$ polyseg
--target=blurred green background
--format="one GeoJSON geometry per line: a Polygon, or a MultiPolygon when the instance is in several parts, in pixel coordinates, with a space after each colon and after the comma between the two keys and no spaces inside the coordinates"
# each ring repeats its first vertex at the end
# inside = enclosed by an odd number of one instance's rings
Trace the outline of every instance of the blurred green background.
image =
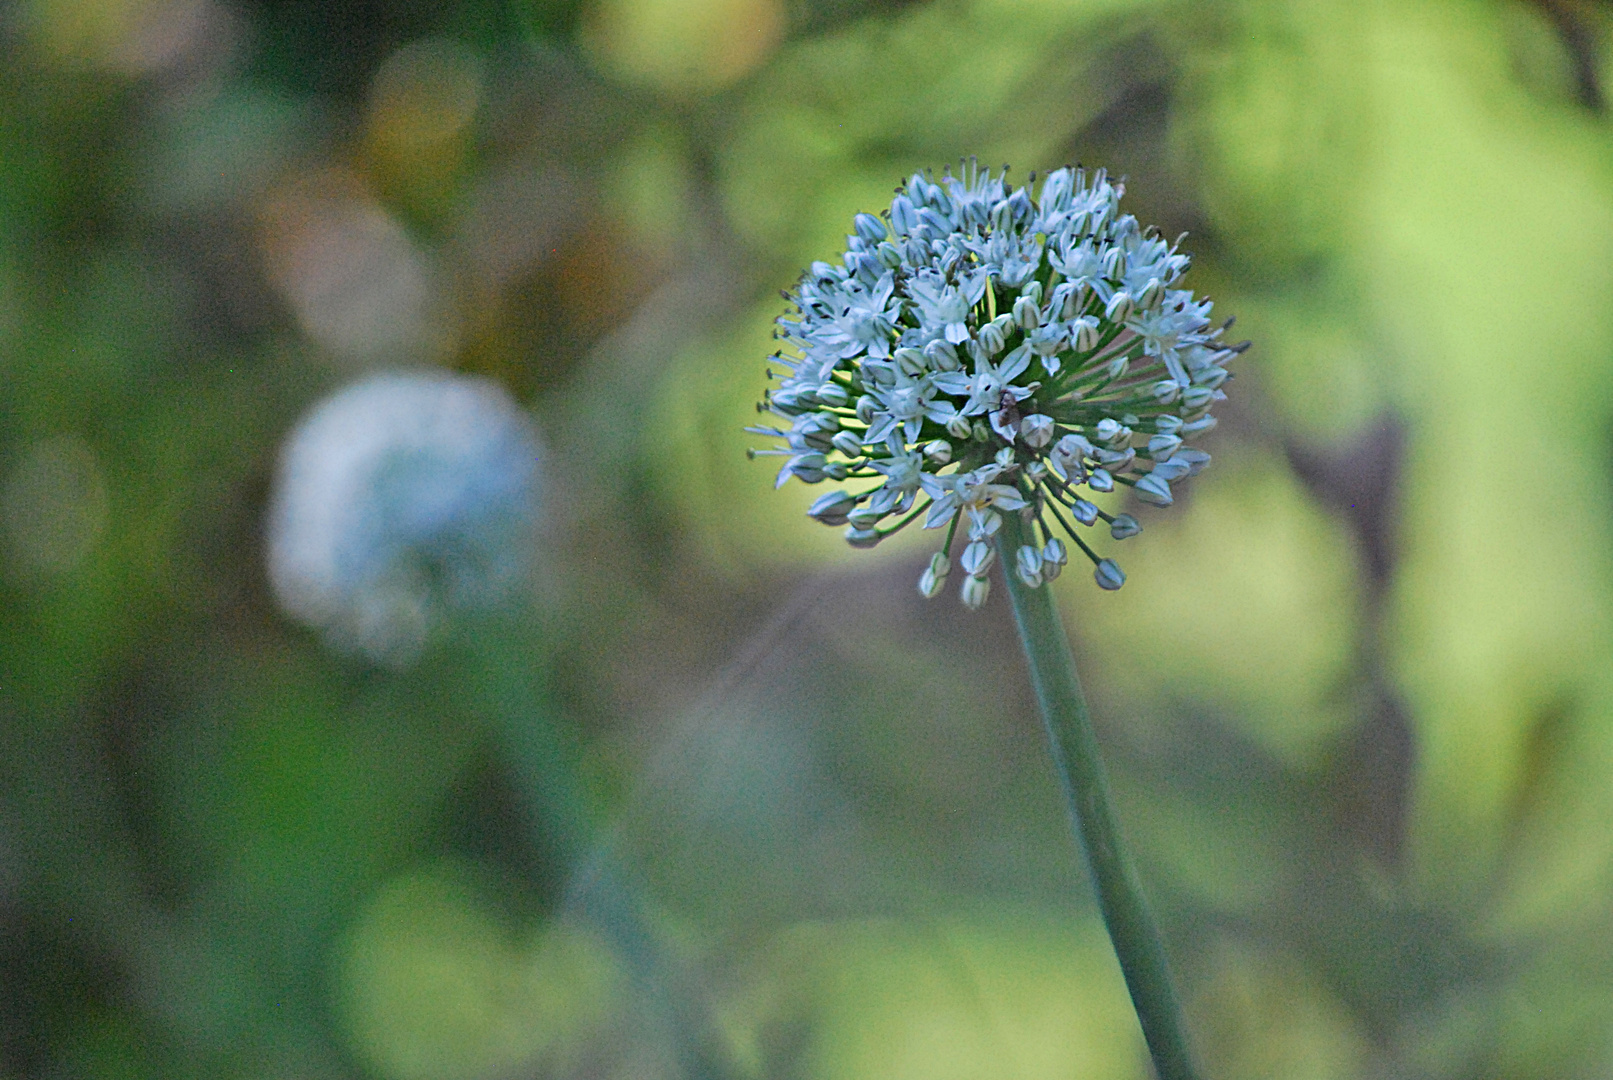
{"type": "Polygon", "coordinates": [[[927,537],[859,553],[800,514],[814,493],[743,457],[780,289],[910,172],[974,154],[1024,173],[1076,161],[1128,176],[1127,207],[1196,253],[1190,280],[1252,340],[1209,448],[1217,463],[1122,552],[1130,584],[1108,595],[1076,573],[1058,583],[1132,836],[1212,1079],[1607,1077],[1613,1058],[1613,4],[1567,0],[10,0],[0,23],[0,1078],[681,1078],[678,1038],[598,899],[628,895],[710,1019],[736,1080],[1141,1079],[1146,1060],[1064,819],[1001,595],[976,617],[914,593],[927,537]],[[541,509],[527,576],[494,607],[442,615],[417,653],[382,664],[287,615],[264,569],[280,450],[307,410],[355,379],[400,367],[491,378],[528,410],[540,435],[541,509]]]}

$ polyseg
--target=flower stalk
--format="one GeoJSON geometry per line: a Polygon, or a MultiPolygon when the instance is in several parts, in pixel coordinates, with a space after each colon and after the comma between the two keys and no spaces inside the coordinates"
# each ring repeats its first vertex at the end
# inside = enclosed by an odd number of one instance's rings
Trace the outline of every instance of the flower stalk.
{"type": "MultiPolygon", "coordinates": [[[[1049,742],[1049,748],[1113,944],[1159,1080],[1198,1080],[1182,1021],[1162,939],[1125,846],[1111,803],[1107,776],[1062,622],[1049,589],[1031,587],[1016,573],[1003,574],[1049,742]]],[[[1019,514],[1005,514],[996,542],[1005,561],[1029,541],[1029,528],[1019,514]]]]}
{"type": "Polygon", "coordinates": [[[785,458],[775,483],[850,483],[815,500],[807,514],[825,525],[845,526],[848,544],[867,549],[923,514],[923,528],[948,530],[917,582],[926,599],[940,594],[954,566],[961,572],[960,599],[971,610],[988,602],[992,567],[1001,564],[1056,765],[1110,934],[1160,1080],[1196,1080],[1160,936],[1121,840],[1099,752],[1061,622],[1046,584],[1062,574],[1071,552],[1047,524],[1050,517],[1093,567],[1094,583],[1107,592],[1124,587],[1125,573],[1087,541],[1101,520],[1115,542],[1136,536],[1142,526],[1130,512],[1110,513],[1086,496],[1120,495],[1158,508],[1173,504],[1172,485],[1205,469],[1211,455],[1186,443],[1216,426],[1211,408],[1226,398],[1227,366],[1249,343],[1228,345],[1210,318],[1211,302],[1179,286],[1190,260],[1184,251],[1118,208],[1123,184],[1067,167],[1018,189],[970,159],[959,176],[914,173],[881,216],[857,214],[839,264],[815,261],[785,298],[795,310],[778,319],[777,380],[757,408],[790,426],[756,425],[745,430],[783,444],[749,453],[785,458]],[[966,537],[961,553],[953,553],[960,520],[966,537]]]}
{"type": "Polygon", "coordinates": [[[466,692],[482,702],[487,714],[497,721],[509,760],[515,768],[537,842],[549,847],[571,873],[563,907],[584,917],[612,948],[655,1021],[662,1025],[677,1076],[685,1080],[737,1080],[744,1075],[724,1034],[699,971],[682,956],[658,924],[646,881],[601,833],[571,753],[543,707],[546,660],[540,656],[527,666],[502,663],[501,658],[521,648],[521,629],[495,616],[478,621],[465,635],[467,645],[455,668],[466,692]]]}

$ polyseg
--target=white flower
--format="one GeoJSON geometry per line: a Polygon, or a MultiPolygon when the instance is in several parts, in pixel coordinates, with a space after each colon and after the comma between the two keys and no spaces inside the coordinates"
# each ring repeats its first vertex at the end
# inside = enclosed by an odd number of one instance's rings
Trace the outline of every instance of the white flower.
{"type": "MultiPolygon", "coordinates": [[[[848,541],[866,547],[923,516],[925,528],[948,526],[946,560],[960,520],[966,522],[964,599],[971,607],[983,602],[1001,513],[1023,512],[1034,540],[1010,560],[1022,580],[1032,584],[1057,577],[1067,555],[1050,528],[1059,525],[1094,563],[1100,586],[1118,589],[1125,575],[1094,552],[1078,532],[1107,521],[1116,540],[1139,531],[1131,515],[1107,515],[1077,489],[1109,492],[1121,483],[1155,506],[1172,503],[1171,484],[1204,468],[1209,456],[1183,443],[1215,426],[1209,411],[1224,396],[1225,366],[1244,346],[1226,346],[1210,320],[1211,304],[1179,286],[1189,257],[1118,209],[1123,187],[1102,172],[1056,169],[1041,184],[1040,198],[969,162],[957,177],[916,174],[899,189],[884,219],[858,214],[840,263],[815,262],[789,296],[797,311],[777,321],[786,347],[773,359],[785,372],[762,406],[790,424],[746,429],[781,441],[777,448],[752,452],[785,457],[777,482],[879,481],[814,503],[811,515],[825,523],[849,524],[848,541]]],[[[920,591],[938,592],[951,562],[927,569],[920,591]]]]}
{"type": "Polygon", "coordinates": [[[990,464],[969,473],[941,476],[925,473],[921,479],[925,490],[933,499],[924,527],[928,529],[938,528],[952,519],[960,509],[983,515],[992,506],[1014,511],[1028,505],[1016,486],[994,483],[1003,471],[1002,466],[990,464]]]}
{"type": "Polygon", "coordinates": [[[494,604],[504,597],[528,565],[540,475],[534,427],[502,388],[486,380],[439,373],[384,373],[346,387],[317,405],[291,433],[282,451],[268,522],[268,574],[277,599],[290,616],[325,633],[338,647],[358,650],[381,664],[402,665],[414,658],[435,626],[452,612],[494,604]]]}
{"type": "Polygon", "coordinates": [[[892,512],[902,513],[911,506],[915,492],[919,490],[924,473],[925,457],[921,451],[895,452],[889,458],[871,463],[871,467],[887,477],[885,484],[871,494],[868,500],[868,510],[880,515],[892,512]]]}

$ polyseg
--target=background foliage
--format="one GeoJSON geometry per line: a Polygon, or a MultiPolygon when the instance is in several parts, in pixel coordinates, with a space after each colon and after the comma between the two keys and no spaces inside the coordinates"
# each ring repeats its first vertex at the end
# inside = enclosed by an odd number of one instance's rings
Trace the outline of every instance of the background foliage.
{"type": "Polygon", "coordinates": [[[800,514],[812,493],[743,458],[778,291],[909,172],[974,154],[1024,171],[1078,161],[1127,175],[1130,210],[1191,241],[1193,278],[1254,342],[1188,503],[1144,518],[1119,595],[1060,579],[1131,832],[1213,1077],[1591,1077],[1613,1069],[1613,382],[1613,133],[1606,110],[1613,9],[1587,0],[458,0],[14,0],[0,20],[0,1076],[438,1078],[676,1076],[671,1044],[578,884],[607,850],[696,981],[743,1076],[815,1078],[1142,1077],[1145,1060],[1049,774],[1001,596],[977,617],[914,595],[921,545],[857,553],[800,514]],[[515,393],[542,431],[543,523],[530,582],[503,607],[447,625],[411,665],[376,666],[299,626],[278,609],[264,570],[264,523],[281,443],[308,408],[368,371],[424,365],[491,377],[515,393]]]}

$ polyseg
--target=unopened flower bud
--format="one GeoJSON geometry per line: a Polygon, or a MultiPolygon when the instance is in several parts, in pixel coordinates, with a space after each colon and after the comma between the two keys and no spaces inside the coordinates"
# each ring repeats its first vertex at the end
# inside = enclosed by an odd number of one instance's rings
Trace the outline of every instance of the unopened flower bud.
{"type": "Polygon", "coordinates": [[[1106,373],[1110,381],[1122,378],[1129,371],[1130,356],[1122,355],[1109,363],[1106,373]]]}
{"type": "Polygon", "coordinates": [[[929,369],[926,358],[922,351],[909,347],[901,347],[894,351],[893,358],[901,371],[910,376],[916,377],[921,376],[929,369]]]}
{"type": "Polygon", "coordinates": [[[1174,379],[1166,379],[1155,383],[1151,390],[1153,398],[1161,404],[1169,405],[1175,403],[1180,397],[1180,388],[1174,379]]]}
{"type": "Polygon", "coordinates": [[[831,417],[827,423],[817,414],[808,414],[798,418],[791,432],[786,436],[792,449],[828,452],[833,447],[833,434],[838,430],[838,423],[831,417]]]}
{"type": "Polygon", "coordinates": [[[793,456],[781,471],[775,486],[780,488],[791,474],[807,483],[816,483],[824,480],[826,460],[822,453],[807,453],[793,456]]]}
{"type": "Polygon", "coordinates": [[[995,323],[988,323],[979,330],[977,338],[981,348],[987,357],[993,356],[1002,351],[1006,341],[995,323]]]}
{"type": "Polygon", "coordinates": [[[923,172],[915,172],[907,182],[906,189],[913,204],[917,209],[928,205],[930,186],[923,172]]]}
{"type": "Polygon", "coordinates": [[[1173,457],[1156,463],[1151,474],[1157,479],[1166,483],[1172,483],[1188,475],[1188,464],[1173,457]]]}
{"type": "Polygon", "coordinates": [[[822,404],[833,407],[841,407],[847,404],[850,399],[849,394],[845,388],[833,382],[825,384],[816,391],[815,395],[822,404]]]}
{"type": "Polygon", "coordinates": [[[1203,433],[1212,429],[1217,425],[1217,419],[1211,415],[1206,415],[1195,420],[1185,423],[1181,430],[1182,434],[1191,436],[1203,433]]]}
{"type": "Polygon", "coordinates": [[[1042,203],[1044,210],[1062,210],[1067,208],[1073,190],[1073,174],[1067,169],[1053,171],[1047,178],[1042,191],[1042,203]]]}
{"type": "Polygon", "coordinates": [[[1114,417],[1104,417],[1099,422],[1096,429],[1096,437],[1100,443],[1112,448],[1118,447],[1128,441],[1131,435],[1131,430],[1114,417]]]}
{"type": "Polygon", "coordinates": [[[875,256],[880,263],[888,269],[894,270],[901,266],[903,259],[901,251],[888,240],[879,242],[875,249],[875,256]]]}
{"type": "Polygon", "coordinates": [[[872,254],[857,250],[848,250],[843,259],[848,274],[859,276],[877,277],[878,263],[872,254]]]}
{"type": "Polygon", "coordinates": [[[850,470],[844,462],[830,462],[823,467],[822,472],[823,477],[837,481],[841,481],[849,478],[850,470]]]}
{"type": "Polygon", "coordinates": [[[960,592],[960,597],[964,605],[971,610],[977,610],[983,606],[989,596],[990,586],[989,579],[967,575],[964,579],[960,592]]]}
{"type": "Polygon", "coordinates": [[[1213,389],[1202,386],[1192,386],[1182,390],[1181,401],[1184,407],[1190,410],[1202,408],[1210,404],[1213,399],[1213,389]]]}
{"type": "Polygon", "coordinates": [[[1086,288],[1070,282],[1064,282],[1055,287],[1048,304],[1049,317],[1066,320],[1074,319],[1084,306],[1087,296],[1086,288]]]}
{"type": "Polygon", "coordinates": [[[972,438],[974,430],[970,420],[959,413],[948,419],[945,426],[949,434],[955,439],[966,440],[972,438]]]}
{"type": "Polygon", "coordinates": [[[1195,476],[1209,464],[1211,457],[1207,452],[1192,448],[1185,448],[1178,451],[1170,460],[1184,462],[1188,467],[1187,476],[1195,476]]]}
{"type": "Polygon", "coordinates": [[[1025,545],[1018,548],[1016,555],[1016,571],[1021,580],[1030,588],[1040,587],[1043,581],[1043,565],[1040,551],[1036,546],[1025,545]]]}
{"type": "Polygon", "coordinates": [[[1078,433],[1069,433],[1060,438],[1054,449],[1054,455],[1077,459],[1085,455],[1089,455],[1093,452],[1094,448],[1090,441],[1078,433]]]}
{"type": "Polygon", "coordinates": [[[1191,377],[1194,384],[1214,390],[1219,388],[1231,375],[1223,368],[1210,366],[1193,373],[1191,377]]]}
{"type": "Polygon", "coordinates": [[[871,529],[860,529],[853,526],[848,528],[844,534],[847,541],[852,547],[861,548],[872,548],[880,542],[881,537],[877,530],[871,529]]]}
{"type": "Polygon", "coordinates": [[[878,361],[870,359],[864,363],[861,373],[862,382],[866,388],[870,382],[876,387],[894,387],[898,379],[898,373],[892,363],[887,360],[878,361]]]}
{"type": "Polygon", "coordinates": [[[1034,414],[1022,418],[1019,427],[1019,434],[1030,449],[1040,449],[1052,442],[1057,427],[1053,418],[1044,414],[1034,414]]]}
{"type": "Polygon", "coordinates": [[[1181,420],[1177,415],[1165,414],[1156,417],[1154,421],[1157,433],[1169,435],[1178,433],[1183,425],[1181,420]]]}
{"type": "Polygon", "coordinates": [[[933,368],[938,371],[955,371],[960,369],[961,365],[954,345],[944,339],[938,339],[925,346],[924,353],[933,368]]]}
{"type": "Polygon", "coordinates": [[[1134,516],[1123,513],[1116,516],[1110,525],[1110,533],[1112,538],[1116,540],[1123,540],[1134,536],[1142,531],[1142,527],[1134,516]]]}
{"type": "Polygon", "coordinates": [[[1088,315],[1081,317],[1073,322],[1074,342],[1076,350],[1082,352],[1090,352],[1097,348],[1101,339],[1100,334],[1099,321],[1093,316],[1088,315]]]}
{"type": "Polygon", "coordinates": [[[1100,465],[1112,472],[1122,472],[1131,466],[1136,456],[1135,450],[1128,446],[1123,450],[1112,450],[1104,448],[1098,448],[1094,450],[1093,455],[1100,465]]]}
{"type": "Polygon", "coordinates": [[[1089,501],[1077,498],[1071,505],[1071,514],[1082,526],[1092,526],[1096,521],[1099,514],[1098,507],[1089,501]]]}
{"type": "Polygon", "coordinates": [[[1042,571],[1044,579],[1050,581],[1056,579],[1061,573],[1068,560],[1067,551],[1063,542],[1057,538],[1050,538],[1042,550],[1042,556],[1043,566],[1042,571]]]}
{"type": "Polygon", "coordinates": [[[1122,290],[1114,293],[1105,308],[1105,317],[1111,322],[1123,322],[1130,317],[1134,309],[1133,299],[1128,292],[1122,290]]]}
{"type": "Polygon", "coordinates": [[[906,195],[897,195],[891,205],[891,223],[896,233],[904,236],[912,232],[917,228],[918,222],[917,212],[911,200],[906,195]]]}
{"type": "Polygon", "coordinates": [[[1004,469],[1011,467],[1015,462],[1016,455],[1013,448],[1005,446],[998,450],[993,459],[995,464],[1004,469]]]}
{"type": "Polygon", "coordinates": [[[1136,298],[1136,306],[1141,309],[1146,310],[1156,307],[1163,299],[1165,290],[1162,282],[1157,278],[1151,278],[1136,298]]]}
{"type": "Polygon", "coordinates": [[[1021,295],[1014,303],[1012,313],[1014,321],[1020,328],[1027,331],[1036,329],[1040,324],[1040,316],[1037,302],[1026,295],[1021,295]]]}
{"type": "Polygon", "coordinates": [[[938,466],[947,464],[952,458],[952,446],[947,440],[937,439],[929,442],[923,448],[923,453],[928,460],[938,466]]]}
{"type": "Polygon", "coordinates": [[[1148,503],[1159,506],[1168,506],[1174,501],[1168,482],[1150,472],[1138,480],[1134,489],[1139,499],[1148,503]]]}
{"type": "Polygon", "coordinates": [[[1163,460],[1169,457],[1182,445],[1182,440],[1179,436],[1172,434],[1157,434],[1150,437],[1147,444],[1148,455],[1155,460],[1163,460]]]}
{"type": "Polygon", "coordinates": [[[1107,558],[1100,561],[1095,568],[1094,577],[1099,586],[1108,591],[1119,590],[1125,584],[1125,574],[1113,560],[1107,558]]]}
{"type": "Polygon", "coordinates": [[[920,593],[927,599],[933,599],[943,589],[950,570],[950,560],[944,552],[936,552],[932,556],[929,564],[920,576],[918,587],[920,593]]]}
{"type": "Polygon", "coordinates": [[[1105,468],[1094,468],[1090,473],[1087,480],[1088,486],[1094,491],[1102,493],[1114,491],[1115,482],[1111,474],[1105,468]]]}
{"type": "Polygon", "coordinates": [[[992,437],[992,432],[988,425],[982,420],[975,420],[972,425],[971,432],[974,439],[980,442],[989,442],[992,437]]]}
{"type": "Polygon", "coordinates": [[[854,218],[854,227],[858,236],[866,243],[872,245],[886,239],[887,231],[883,223],[876,216],[866,213],[857,213],[854,218]]]}
{"type": "Polygon", "coordinates": [[[832,440],[833,447],[848,457],[854,458],[860,456],[862,449],[861,437],[849,430],[842,430],[835,435],[832,440]]]}
{"type": "Polygon", "coordinates": [[[864,507],[860,509],[854,509],[848,512],[847,519],[850,525],[859,530],[872,530],[887,514],[864,507]]]}
{"type": "Polygon", "coordinates": [[[833,491],[825,494],[814,501],[808,511],[808,516],[826,525],[835,526],[847,524],[847,515],[857,506],[857,498],[846,491],[833,491]]]}
{"type": "Polygon", "coordinates": [[[800,401],[800,394],[798,390],[790,390],[780,389],[766,393],[765,402],[766,407],[782,415],[791,416],[798,415],[806,406],[800,401]]]}
{"type": "Polygon", "coordinates": [[[1015,224],[1023,226],[1031,220],[1035,213],[1035,208],[1031,200],[1027,189],[1022,187],[1012,193],[1008,200],[1011,211],[1011,221],[1015,224]]]}
{"type": "Polygon", "coordinates": [[[973,541],[966,545],[960,561],[960,567],[971,576],[985,576],[995,558],[995,550],[989,543],[982,541],[973,541]]]}
{"type": "Polygon", "coordinates": [[[1043,293],[1043,289],[1040,281],[1033,279],[1024,285],[1021,291],[1021,295],[1025,298],[1029,299],[1033,304],[1039,304],[1042,298],[1043,293]]]}

